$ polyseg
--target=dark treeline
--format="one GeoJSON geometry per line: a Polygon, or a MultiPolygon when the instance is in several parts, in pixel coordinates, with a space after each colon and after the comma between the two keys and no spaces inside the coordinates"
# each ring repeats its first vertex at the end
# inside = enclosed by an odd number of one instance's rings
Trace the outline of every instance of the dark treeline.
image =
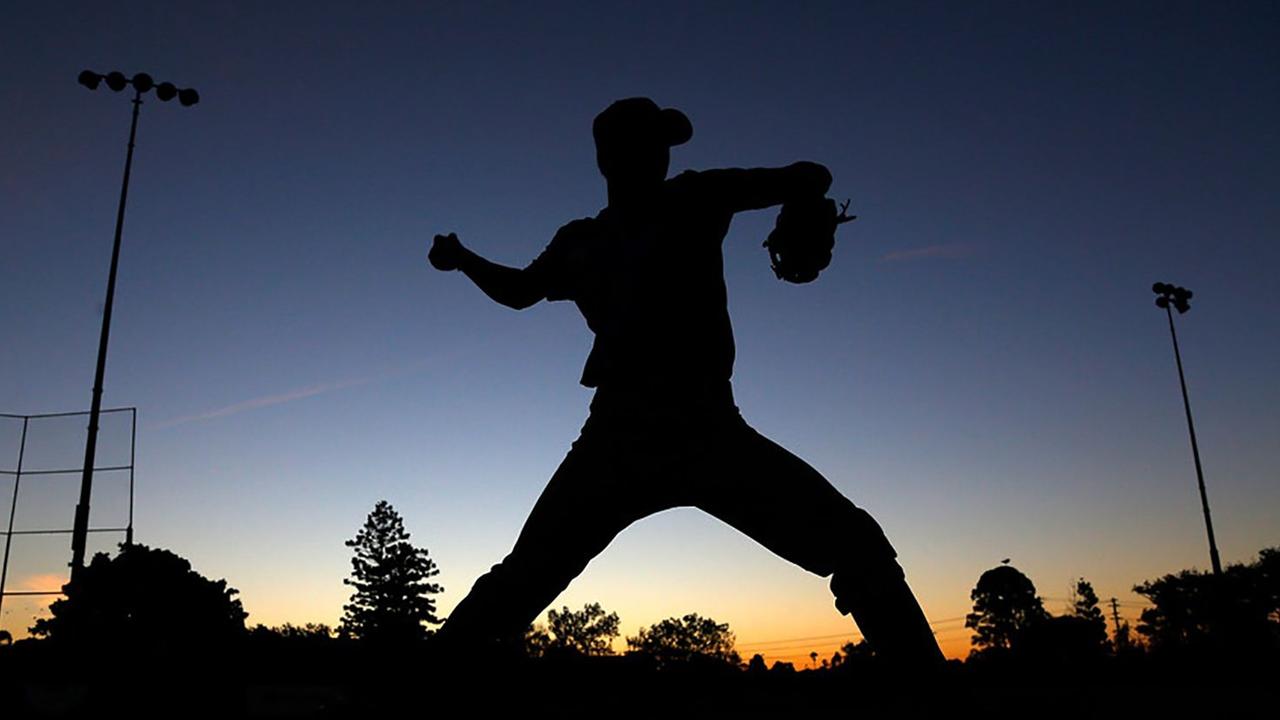
{"type": "Polygon", "coordinates": [[[1273,713],[1277,694],[1273,677],[1280,668],[1280,547],[1263,549],[1254,562],[1227,566],[1221,576],[1190,570],[1139,583],[1133,589],[1151,601],[1134,628],[1107,612],[1087,579],[1078,579],[1069,611],[1055,617],[1046,610],[1030,578],[1006,563],[981,574],[971,594],[972,653],[931,677],[900,677],[880,663],[872,646],[851,641],[828,658],[812,652],[808,666],[739,657],[729,625],[692,613],[664,620],[621,639],[619,616],[596,604],[549,610],[546,624],[533,625],[507,646],[480,649],[465,657],[438,652],[434,643],[436,568],[426,551],[411,545],[398,514],[383,501],[353,541],[352,596],[339,625],[249,625],[235,589],[203,577],[176,553],[135,544],[123,545],[114,559],[100,552],[23,640],[0,643],[0,692],[5,706],[37,717],[148,710],[266,716],[340,716],[414,710],[448,699],[507,709],[581,712],[620,707],[631,713],[788,711],[849,707],[1022,713],[1046,703],[1095,716],[1131,712],[1242,709],[1273,713]]]}

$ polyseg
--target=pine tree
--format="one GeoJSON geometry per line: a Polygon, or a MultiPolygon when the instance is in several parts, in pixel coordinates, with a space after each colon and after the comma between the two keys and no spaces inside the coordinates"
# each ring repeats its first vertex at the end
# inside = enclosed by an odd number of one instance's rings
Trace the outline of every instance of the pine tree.
{"type": "Polygon", "coordinates": [[[1099,599],[1091,584],[1083,578],[1079,578],[1073,592],[1073,604],[1071,614],[1102,626],[1105,628],[1105,618],[1099,606],[1099,599]]]}
{"type": "Polygon", "coordinates": [[[379,501],[354,539],[344,543],[354,549],[352,579],[344,579],[344,584],[355,586],[350,604],[345,605],[340,633],[354,638],[383,642],[399,642],[425,639],[434,632],[422,623],[437,624],[443,622],[435,616],[435,601],[429,596],[442,592],[442,586],[427,581],[440,573],[425,549],[412,546],[400,516],[389,503],[379,501]]]}
{"type": "Polygon", "coordinates": [[[1070,592],[1072,601],[1068,616],[1075,624],[1074,634],[1072,639],[1073,647],[1078,653],[1080,658],[1096,658],[1111,652],[1111,645],[1108,639],[1106,620],[1099,605],[1099,599],[1090,582],[1080,577],[1070,592]]]}
{"type": "Polygon", "coordinates": [[[1075,601],[1072,614],[1077,617],[1088,622],[1096,644],[1104,651],[1110,651],[1107,635],[1106,620],[1099,606],[1099,599],[1091,584],[1083,578],[1079,578],[1075,590],[1075,601]]]}

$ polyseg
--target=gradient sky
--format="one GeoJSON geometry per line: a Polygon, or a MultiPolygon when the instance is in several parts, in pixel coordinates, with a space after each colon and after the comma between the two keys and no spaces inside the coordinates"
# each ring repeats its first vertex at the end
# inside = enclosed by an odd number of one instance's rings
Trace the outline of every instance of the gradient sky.
{"type": "MultiPolygon", "coordinates": [[[[238,588],[251,623],[337,622],[349,593],[350,539],[379,498],[389,500],[440,566],[442,617],[511,546],[527,513],[584,422],[591,391],[576,384],[592,338],[572,303],[543,303],[519,313],[492,303],[460,274],[439,274],[424,262],[432,234],[451,231],[493,261],[523,267],[567,220],[596,214],[606,201],[590,135],[592,117],[614,99],[644,94],[691,117],[694,139],[673,151],[672,169],[824,162],[860,220],[842,228],[833,264],[813,285],[776,281],[761,246],[777,210],[738,215],[723,248],[738,353],[733,386],[750,424],[811,463],[884,526],[949,656],[967,653],[969,593],[980,573],[1007,558],[1031,577],[1053,613],[1062,611],[1072,578],[1086,577],[1132,619],[1142,604],[1132,584],[1209,561],[1166,321],[1149,290],[1155,280],[1187,286],[1197,294],[1179,329],[1221,556],[1239,563],[1280,542],[1280,416],[1277,230],[1280,213],[1280,11],[1274,3],[233,3],[54,3],[13,6],[0,27],[0,107],[0,413],[37,413],[88,409],[129,113],[127,97],[76,85],[79,70],[142,72],[201,91],[193,109],[147,99],[140,122],[106,380],[105,405],[138,407],[136,540],[187,556],[199,572],[238,588]]],[[[695,510],[678,508],[630,526],[554,604],[598,602],[621,615],[623,631],[694,611],[731,624],[742,652],[794,659],[856,637],[852,622],[835,611],[826,583],[695,510]]],[[[67,567],[67,538],[15,540],[9,589],[57,588],[67,567]]],[[[17,527],[70,526],[79,478],[24,480],[17,527]]],[[[26,467],[75,467],[82,460],[84,420],[33,422],[26,467]]],[[[92,524],[122,524],[128,503],[121,476],[98,475],[92,524]]],[[[119,415],[104,424],[100,464],[128,451],[119,415]]],[[[0,624],[21,636],[39,606],[10,599],[0,624]]],[[[0,422],[0,458],[12,469],[20,423],[0,422]]],[[[94,536],[92,549],[112,549],[117,538],[94,536]]]]}

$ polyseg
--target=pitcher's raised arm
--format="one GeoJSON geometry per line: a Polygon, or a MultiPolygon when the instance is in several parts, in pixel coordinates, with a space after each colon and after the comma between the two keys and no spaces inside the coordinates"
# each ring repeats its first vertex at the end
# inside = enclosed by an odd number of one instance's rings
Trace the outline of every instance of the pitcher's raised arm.
{"type": "Polygon", "coordinates": [[[427,258],[433,266],[442,271],[460,270],[495,302],[514,309],[524,309],[545,298],[546,292],[539,274],[522,269],[496,264],[462,246],[454,233],[447,235],[436,235],[427,258]]]}

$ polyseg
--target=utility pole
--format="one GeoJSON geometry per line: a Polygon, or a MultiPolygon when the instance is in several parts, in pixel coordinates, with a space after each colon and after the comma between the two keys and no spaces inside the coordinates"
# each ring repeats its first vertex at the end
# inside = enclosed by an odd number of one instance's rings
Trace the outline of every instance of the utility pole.
{"type": "Polygon", "coordinates": [[[1128,651],[1132,646],[1132,641],[1129,635],[1127,626],[1122,629],[1121,620],[1118,610],[1118,600],[1113,596],[1110,601],[1115,629],[1113,646],[1113,652],[1117,656],[1128,651]]]}

